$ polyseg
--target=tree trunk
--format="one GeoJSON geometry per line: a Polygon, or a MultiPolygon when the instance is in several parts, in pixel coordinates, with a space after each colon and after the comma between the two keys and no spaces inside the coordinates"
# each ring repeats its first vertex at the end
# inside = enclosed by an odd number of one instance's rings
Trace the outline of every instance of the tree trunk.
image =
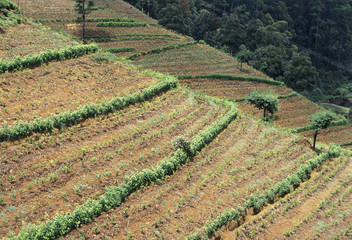
{"type": "Polygon", "coordinates": [[[266,116],[266,108],[264,108],[264,119],[266,116]]]}
{"type": "Polygon", "coordinates": [[[313,146],[313,150],[315,150],[316,142],[317,137],[318,133],[318,130],[317,129],[314,135],[313,146]]]}
{"type": "Polygon", "coordinates": [[[83,0],[82,7],[83,5],[82,20],[82,40],[84,44],[86,43],[85,38],[85,0],[83,0]]]}

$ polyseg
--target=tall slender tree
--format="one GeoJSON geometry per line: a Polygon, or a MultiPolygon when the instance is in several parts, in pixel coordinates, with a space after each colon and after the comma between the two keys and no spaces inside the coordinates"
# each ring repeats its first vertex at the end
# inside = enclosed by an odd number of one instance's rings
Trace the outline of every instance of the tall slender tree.
{"type": "Polygon", "coordinates": [[[75,0],[75,9],[78,13],[80,15],[78,19],[79,19],[82,24],[82,39],[83,43],[86,43],[85,38],[85,17],[90,11],[90,10],[94,5],[94,1],[92,0],[75,0]]]}

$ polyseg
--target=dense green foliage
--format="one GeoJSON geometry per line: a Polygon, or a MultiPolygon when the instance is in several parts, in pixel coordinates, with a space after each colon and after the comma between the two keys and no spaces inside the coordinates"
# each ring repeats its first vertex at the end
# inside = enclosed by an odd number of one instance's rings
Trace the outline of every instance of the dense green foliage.
{"type": "Polygon", "coordinates": [[[264,109],[264,118],[267,116],[265,112],[270,112],[271,114],[275,114],[273,113],[279,110],[279,108],[278,97],[273,94],[272,92],[268,91],[252,91],[246,98],[245,102],[251,104],[260,109],[264,109]]]}
{"type": "Polygon", "coordinates": [[[140,172],[136,172],[127,177],[121,185],[117,186],[109,187],[102,196],[95,200],[90,200],[82,205],[77,207],[73,212],[55,216],[55,218],[37,225],[29,225],[22,230],[14,239],[55,239],[64,235],[72,230],[77,228],[83,224],[91,222],[94,218],[111,209],[119,207],[124,200],[132,193],[136,191],[142,187],[147,186],[154,182],[164,179],[166,176],[171,175],[187,162],[208,144],[222,131],[227,127],[229,123],[237,117],[238,110],[235,104],[226,101],[222,101],[217,99],[210,98],[208,99],[228,107],[229,111],[219,120],[200,132],[192,140],[190,146],[190,151],[186,151],[179,149],[174,152],[168,157],[161,161],[156,167],[146,169],[140,172]]]}
{"type": "Polygon", "coordinates": [[[112,53],[108,51],[103,51],[97,54],[95,54],[92,56],[91,57],[92,60],[99,63],[106,62],[114,62],[118,60],[118,57],[117,57],[112,53]]]}
{"type": "Polygon", "coordinates": [[[105,49],[103,50],[111,53],[129,52],[132,52],[136,50],[134,47],[124,47],[120,48],[113,48],[105,49]]]}
{"type": "Polygon", "coordinates": [[[311,120],[312,126],[313,128],[317,130],[325,129],[325,128],[329,127],[330,123],[336,118],[335,114],[329,111],[318,111],[320,112],[315,113],[309,117],[310,122],[311,120]]]}
{"type": "Polygon", "coordinates": [[[336,118],[335,114],[329,111],[319,111],[321,112],[317,112],[310,116],[309,119],[311,121],[313,129],[315,129],[316,130],[313,138],[313,149],[315,149],[316,142],[317,136],[320,130],[323,129],[328,128],[332,121],[336,118]]]}
{"type": "Polygon", "coordinates": [[[0,0],[0,30],[1,28],[2,27],[6,27],[11,26],[11,25],[20,23],[24,21],[24,19],[21,15],[20,17],[20,11],[16,4],[13,3],[13,2],[6,0],[0,0]]]}
{"type": "Polygon", "coordinates": [[[16,6],[13,2],[6,0],[0,0],[0,8],[1,10],[5,9],[10,11],[11,10],[15,10],[13,11],[19,12],[19,10],[17,6],[17,4],[16,6]]]}
{"type": "Polygon", "coordinates": [[[143,22],[98,22],[97,25],[97,27],[141,27],[146,27],[147,25],[147,23],[143,22]]]}
{"type": "Polygon", "coordinates": [[[279,0],[192,0],[152,0],[148,1],[136,0],[125,0],[138,8],[149,9],[149,14],[158,20],[160,24],[184,34],[190,35],[197,40],[203,39],[210,45],[221,48],[238,57],[241,62],[246,62],[277,80],[282,81],[297,91],[303,92],[306,96],[319,98],[330,94],[340,85],[351,81],[351,73],[330,63],[333,61],[349,67],[352,59],[352,2],[345,0],[334,1],[328,0],[313,0],[301,1],[279,0]],[[308,49],[309,55],[301,49],[308,49]],[[309,51],[315,51],[314,55],[309,51]],[[331,60],[326,61],[324,57],[331,60]]]}
{"type": "Polygon", "coordinates": [[[13,60],[9,61],[4,61],[0,60],[0,73],[17,71],[22,69],[27,68],[38,66],[52,61],[69,59],[78,57],[86,54],[95,52],[98,50],[98,46],[95,44],[91,44],[89,45],[81,45],[67,48],[59,50],[47,50],[38,54],[32,55],[28,55],[24,57],[18,57],[13,60]]]}
{"type": "Polygon", "coordinates": [[[50,117],[44,120],[38,119],[31,122],[25,122],[21,121],[13,126],[3,126],[0,130],[0,141],[7,141],[19,139],[26,137],[34,133],[39,133],[48,132],[55,128],[60,129],[74,125],[87,119],[95,117],[99,115],[105,115],[116,111],[127,106],[150,99],[157,94],[170,89],[176,87],[178,82],[177,79],[170,77],[166,77],[165,80],[158,83],[147,88],[142,91],[123,97],[116,97],[108,102],[103,102],[98,105],[90,104],[80,107],[76,110],[71,112],[67,111],[50,117]]]}

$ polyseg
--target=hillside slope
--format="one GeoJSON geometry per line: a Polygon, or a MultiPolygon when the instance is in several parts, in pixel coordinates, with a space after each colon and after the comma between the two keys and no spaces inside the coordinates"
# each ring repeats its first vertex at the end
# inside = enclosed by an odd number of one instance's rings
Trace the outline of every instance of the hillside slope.
{"type": "MultiPolygon", "coordinates": [[[[278,203],[289,193],[298,193],[306,186],[314,185],[314,172],[333,165],[339,169],[350,165],[351,152],[341,150],[338,146],[318,144],[319,153],[312,150],[306,139],[262,122],[240,111],[234,102],[227,100],[226,90],[215,98],[189,89],[173,76],[133,66],[130,62],[103,51],[98,51],[95,45],[71,47],[76,42],[59,34],[63,46],[42,45],[32,52],[20,51],[4,63],[14,63],[18,67],[0,74],[1,125],[0,133],[0,237],[6,239],[104,239],[145,239],[149,238],[168,239],[196,239],[217,237],[228,228],[247,222],[267,205],[278,203]]],[[[145,52],[120,52],[115,55],[129,56],[133,63],[143,65],[152,62],[145,59],[162,56],[181,65],[183,60],[178,51],[188,52],[189,59],[186,65],[174,68],[174,75],[181,75],[182,82],[192,85],[192,80],[204,80],[211,84],[228,84],[236,101],[253,88],[271,89],[287,99],[292,91],[247,66],[243,72],[239,63],[221,52],[155,25],[153,21],[125,3],[111,0],[98,2],[105,5],[92,12],[101,18],[108,15],[116,23],[122,23],[126,32],[120,37],[132,44],[143,45],[144,41],[175,41],[178,45],[154,46],[145,52]],[[208,75],[218,68],[220,72],[235,75],[242,81],[221,79],[209,81],[210,77],[226,75],[208,75]],[[187,77],[181,68],[189,66],[195,67],[196,74],[187,77]],[[199,55],[204,67],[198,68],[193,54],[199,55]],[[145,29],[148,34],[138,35],[140,29],[145,29]],[[129,23],[143,24],[135,28],[129,23]],[[203,76],[194,78],[197,73],[203,76]]],[[[58,34],[35,24],[30,19],[24,24],[17,22],[4,28],[5,33],[24,25],[44,30],[48,37],[56,38],[58,34]]],[[[48,6],[48,10],[67,8],[67,19],[74,14],[71,1],[61,1],[48,6]]],[[[328,179],[337,176],[336,183],[350,173],[332,169],[328,179]]],[[[92,30],[101,35],[100,28],[93,19],[92,30]]],[[[49,11],[45,17],[53,17],[58,26],[63,24],[49,11]]],[[[332,214],[337,220],[341,206],[332,214]]],[[[44,14],[32,6],[33,14],[44,14]]],[[[20,36],[13,34],[11,38],[20,41],[20,36]]],[[[26,9],[27,1],[19,3],[26,9]]],[[[111,29],[115,35],[120,27],[111,29]]],[[[347,224],[338,231],[345,231],[347,224]]],[[[230,231],[231,238],[235,233],[230,231]]]]}
{"type": "MultiPolygon", "coordinates": [[[[241,64],[231,57],[206,45],[200,44],[193,44],[187,45],[192,39],[180,35],[156,25],[156,21],[150,18],[122,0],[98,0],[94,3],[101,8],[91,12],[87,15],[91,20],[87,24],[87,33],[89,41],[96,41],[101,48],[112,49],[131,48],[127,53],[121,50],[115,55],[129,57],[137,65],[178,76],[183,75],[190,75],[229,74],[233,76],[258,77],[268,79],[268,77],[245,64],[241,64]],[[146,24],[142,26],[131,26],[99,27],[100,21],[111,21],[125,23],[132,21],[146,24]]],[[[279,127],[294,128],[310,125],[308,118],[312,113],[323,109],[302,96],[289,95],[292,91],[282,86],[278,92],[277,87],[266,84],[248,83],[248,86],[244,85],[238,86],[236,82],[212,78],[214,79],[180,80],[185,84],[196,90],[206,93],[207,95],[230,99],[243,98],[244,94],[254,89],[266,89],[271,90],[285,97],[279,100],[281,108],[274,123],[279,127]]],[[[53,28],[60,28],[80,38],[80,25],[76,23],[77,15],[70,0],[60,1],[37,2],[33,5],[31,1],[22,2],[21,6],[25,14],[53,28]],[[38,12],[35,4],[42,4],[47,7],[45,12],[38,12]]],[[[339,134],[343,135],[342,139],[337,141],[331,134],[324,134],[325,138],[317,138],[326,143],[335,142],[346,145],[352,142],[352,126],[346,126],[339,129],[339,134]]],[[[258,116],[256,110],[240,102],[239,106],[241,110],[254,116],[258,116]]],[[[310,132],[305,132],[304,136],[309,136],[310,132]]]]}

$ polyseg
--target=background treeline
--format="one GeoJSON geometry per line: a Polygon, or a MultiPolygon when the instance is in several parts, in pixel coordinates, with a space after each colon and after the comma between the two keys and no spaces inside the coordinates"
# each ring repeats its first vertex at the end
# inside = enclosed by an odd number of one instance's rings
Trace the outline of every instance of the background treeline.
{"type": "Polygon", "coordinates": [[[294,89],[308,96],[318,98],[338,96],[345,100],[351,95],[349,90],[352,88],[351,73],[315,56],[311,56],[289,42],[294,42],[319,54],[340,63],[350,69],[352,49],[352,2],[348,0],[308,0],[302,1],[280,0],[125,0],[158,20],[161,25],[192,37],[198,40],[202,39],[212,46],[222,49],[238,57],[241,61],[246,62],[276,79],[284,82],[294,89]]]}

